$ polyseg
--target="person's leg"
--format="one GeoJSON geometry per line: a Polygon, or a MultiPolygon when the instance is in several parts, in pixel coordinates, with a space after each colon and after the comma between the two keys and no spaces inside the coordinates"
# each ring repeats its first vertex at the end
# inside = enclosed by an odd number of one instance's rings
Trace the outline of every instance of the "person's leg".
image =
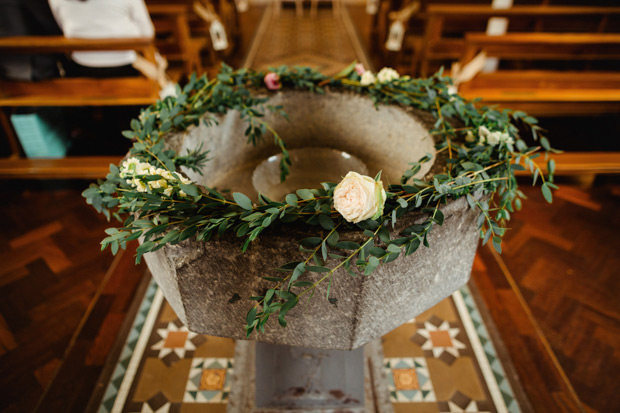
{"type": "Polygon", "coordinates": [[[130,65],[111,67],[90,67],[81,65],[73,61],[69,61],[66,65],[65,70],[67,77],[92,77],[96,78],[131,77],[135,77],[140,75],[140,72],[138,71],[130,65]]]}
{"type": "MultiPolygon", "coordinates": [[[[0,37],[13,36],[28,35],[28,27],[24,17],[24,9],[19,0],[0,0],[0,37]]],[[[29,55],[18,54],[14,55],[8,54],[4,54],[0,60],[0,77],[15,80],[32,80],[32,67],[29,55]]]]}

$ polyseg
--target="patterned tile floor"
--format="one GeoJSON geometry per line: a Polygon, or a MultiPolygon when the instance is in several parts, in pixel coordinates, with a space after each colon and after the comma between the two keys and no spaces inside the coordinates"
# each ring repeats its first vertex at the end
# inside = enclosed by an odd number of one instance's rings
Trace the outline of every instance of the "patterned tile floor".
{"type": "MultiPolygon", "coordinates": [[[[384,369],[391,403],[396,413],[415,412],[520,412],[519,407],[479,312],[467,285],[444,301],[383,337],[384,369]]],[[[154,412],[161,413],[224,412],[231,388],[229,384],[234,362],[234,340],[200,335],[188,331],[177,318],[154,282],[152,282],[143,301],[99,408],[98,413],[123,412],[154,412]]]]}

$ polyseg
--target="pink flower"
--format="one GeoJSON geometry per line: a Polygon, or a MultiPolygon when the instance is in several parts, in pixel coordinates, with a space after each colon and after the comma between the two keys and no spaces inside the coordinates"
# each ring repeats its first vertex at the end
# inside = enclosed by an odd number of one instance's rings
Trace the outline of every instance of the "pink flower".
{"type": "Polygon", "coordinates": [[[281,88],[281,85],[279,81],[280,80],[279,75],[273,72],[270,72],[265,75],[264,80],[265,86],[270,90],[277,90],[281,88]]]}
{"type": "Polygon", "coordinates": [[[363,64],[361,63],[359,63],[355,65],[355,70],[358,75],[362,76],[366,71],[366,70],[363,64]]]}

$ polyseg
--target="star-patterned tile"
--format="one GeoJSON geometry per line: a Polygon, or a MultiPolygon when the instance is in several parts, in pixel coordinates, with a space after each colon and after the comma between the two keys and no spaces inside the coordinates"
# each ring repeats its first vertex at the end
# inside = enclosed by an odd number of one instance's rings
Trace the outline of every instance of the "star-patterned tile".
{"type": "Polygon", "coordinates": [[[233,370],[233,359],[223,358],[193,358],[192,365],[185,391],[184,398],[184,403],[220,403],[227,400],[230,390],[231,375],[233,370]]]}

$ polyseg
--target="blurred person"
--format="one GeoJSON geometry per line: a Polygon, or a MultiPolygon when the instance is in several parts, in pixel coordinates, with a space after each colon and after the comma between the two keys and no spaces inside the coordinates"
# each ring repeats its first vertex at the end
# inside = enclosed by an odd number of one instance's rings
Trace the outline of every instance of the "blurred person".
{"type": "MultiPolygon", "coordinates": [[[[58,26],[50,10],[47,0],[0,0],[0,37],[23,36],[62,35],[62,32],[58,26]]],[[[56,56],[48,55],[2,54],[0,58],[0,77],[16,80],[35,81],[58,76],[57,61],[56,56]]]]}
{"type": "MultiPolygon", "coordinates": [[[[127,38],[154,37],[154,28],[146,6],[143,0],[48,0],[53,14],[65,37],[70,38],[127,38]]],[[[115,77],[138,76],[139,72],[132,66],[136,59],[136,51],[109,51],[73,52],[70,61],[65,69],[67,76],[92,77],[115,77]]]]}

